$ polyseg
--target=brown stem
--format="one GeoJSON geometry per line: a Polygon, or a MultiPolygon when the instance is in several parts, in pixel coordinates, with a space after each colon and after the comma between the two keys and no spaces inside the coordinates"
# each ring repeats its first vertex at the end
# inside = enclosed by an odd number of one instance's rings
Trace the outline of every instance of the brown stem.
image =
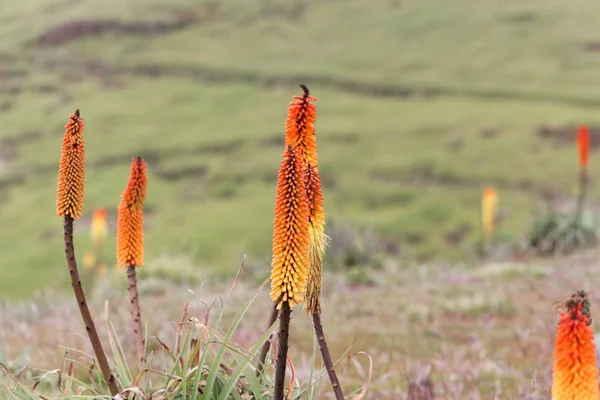
{"type": "Polygon", "coordinates": [[[576,209],[575,214],[575,220],[579,221],[581,217],[583,212],[584,204],[585,199],[587,190],[588,178],[587,168],[581,167],[579,175],[579,192],[578,196],[576,209]]]}
{"type": "Polygon", "coordinates": [[[313,322],[315,331],[319,344],[319,346],[326,369],[330,379],[335,396],[337,400],[344,400],[344,396],[334,366],[328,347],[325,337],[321,320],[320,313],[313,313],[313,322]]]}
{"type": "MultiPolygon", "coordinates": [[[[272,334],[266,342],[262,345],[256,370],[256,376],[259,377],[262,375],[265,365],[267,355],[270,348],[270,342],[272,334]]],[[[277,318],[279,311],[277,307],[278,302],[274,302],[271,313],[268,321],[267,330],[274,324],[277,318]]]]}
{"type": "Polygon", "coordinates": [[[143,366],[145,359],[145,342],[143,334],[141,318],[141,309],[139,303],[135,266],[128,266],[127,270],[128,282],[128,286],[130,297],[130,303],[134,334],[136,339],[136,344],[138,360],[141,368],[143,366]]]}
{"type": "Polygon", "coordinates": [[[75,296],[78,303],[84,324],[99,365],[105,380],[109,388],[111,395],[115,396],[119,392],[114,375],[112,373],[105,353],[102,347],[95,325],[88,307],[82,286],[75,257],[73,241],[73,217],[66,215],[64,218],[64,234],[65,250],[68,268],[70,273],[71,281],[75,296]]]}
{"type": "Polygon", "coordinates": [[[289,336],[289,331],[291,316],[291,310],[288,302],[287,301],[282,304],[280,312],[280,328],[279,335],[278,352],[274,385],[274,400],[283,400],[284,396],[285,376],[287,363],[287,359],[289,336]]]}

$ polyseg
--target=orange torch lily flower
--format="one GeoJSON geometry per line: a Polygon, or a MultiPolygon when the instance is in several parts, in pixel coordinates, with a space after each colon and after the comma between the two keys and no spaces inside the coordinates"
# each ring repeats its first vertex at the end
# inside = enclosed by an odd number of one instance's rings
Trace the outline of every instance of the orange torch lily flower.
{"type": "Polygon", "coordinates": [[[303,96],[294,96],[295,101],[290,103],[288,110],[288,116],[286,121],[285,140],[286,146],[291,146],[298,153],[301,160],[305,170],[308,163],[316,167],[318,166],[318,159],[314,124],[316,120],[316,107],[312,102],[318,100],[311,96],[308,89],[305,85],[301,85],[303,92],[303,96]]]}
{"type": "Polygon", "coordinates": [[[591,328],[590,304],[585,291],[580,291],[572,295],[564,305],[564,311],[561,312],[556,335],[555,348],[555,358],[552,376],[552,400],[596,400],[600,398],[596,352],[594,342],[594,334],[591,328]]]}
{"type": "Polygon", "coordinates": [[[579,154],[579,163],[581,168],[587,168],[589,158],[590,142],[590,137],[589,128],[584,125],[579,127],[577,134],[577,139],[579,154]]]}
{"type": "Polygon", "coordinates": [[[146,195],[147,188],[146,163],[141,157],[137,157],[132,160],[129,180],[126,188],[122,195],[121,201],[118,208],[117,233],[117,259],[119,267],[139,266],[143,265],[144,250],[143,241],[143,205],[146,195]]]}
{"type": "Polygon", "coordinates": [[[103,242],[107,235],[107,231],[106,210],[103,208],[99,208],[93,213],[92,220],[90,230],[90,235],[93,243],[98,246],[103,242]]]}
{"type": "Polygon", "coordinates": [[[303,174],[303,166],[297,154],[291,146],[287,146],[279,169],[276,196],[273,238],[271,274],[271,298],[277,305],[278,310],[286,301],[291,309],[296,304],[302,302],[306,287],[308,271],[309,231],[309,208],[303,174]]]}
{"type": "Polygon", "coordinates": [[[295,101],[290,103],[286,125],[285,144],[290,146],[300,155],[302,162],[306,189],[309,206],[309,270],[306,293],[306,311],[310,314],[321,313],[320,300],[322,277],[322,262],[325,252],[327,238],[324,232],[325,220],[321,183],[319,178],[316,133],[314,125],[316,118],[316,106],[312,103],[318,99],[311,96],[308,88],[304,85],[300,85],[303,91],[303,96],[294,96],[295,101]]]}
{"type": "Polygon", "coordinates": [[[494,232],[494,228],[497,211],[498,199],[495,189],[490,186],[484,189],[481,202],[481,210],[482,226],[484,234],[487,238],[493,236],[494,232]]]}
{"type": "Polygon", "coordinates": [[[85,173],[84,146],[84,121],[81,117],[78,109],[75,113],[70,115],[69,120],[65,127],[65,132],[63,138],[59,167],[56,208],[58,216],[64,217],[68,216],[74,219],[79,219],[83,213],[85,173]]]}

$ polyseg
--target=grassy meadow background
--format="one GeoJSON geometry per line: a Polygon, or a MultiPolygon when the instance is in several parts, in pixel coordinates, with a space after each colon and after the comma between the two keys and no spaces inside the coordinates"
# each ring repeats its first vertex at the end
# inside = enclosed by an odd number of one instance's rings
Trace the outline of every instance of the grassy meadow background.
{"type": "MultiPolygon", "coordinates": [[[[79,107],[85,120],[87,170],[85,217],[76,223],[76,250],[79,258],[92,248],[87,229],[94,208],[107,207],[111,232],[106,254],[113,256],[116,208],[127,178],[131,156],[142,155],[149,164],[149,185],[146,210],[146,256],[148,264],[168,275],[184,268],[187,277],[230,279],[246,253],[248,270],[262,280],[268,274],[277,168],[281,158],[287,105],[305,83],[317,99],[317,140],[332,247],[346,239],[377,243],[375,256],[357,264],[359,269],[384,264],[369,280],[376,288],[359,288],[330,281],[326,296],[341,314],[326,311],[337,354],[351,344],[375,353],[381,381],[373,380],[381,398],[395,398],[396,382],[412,368],[412,360],[437,359],[438,377],[464,374],[473,358],[482,366],[467,381],[464,392],[521,394],[539,368],[550,368],[554,317],[552,304],[580,288],[592,289],[599,280],[593,269],[562,272],[572,261],[533,261],[526,265],[489,265],[473,270],[481,237],[479,204],[482,189],[489,184],[498,190],[502,217],[497,235],[511,246],[520,246],[535,215],[549,204],[570,207],[577,191],[575,127],[586,122],[591,128],[593,150],[600,144],[600,28],[596,17],[600,7],[596,1],[482,0],[356,0],[31,0],[3,2],[0,14],[0,227],[0,295],[6,300],[26,300],[48,286],[68,288],[60,220],[55,214],[56,180],[62,133],[69,114],[79,107]],[[522,363],[501,338],[519,334],[547,352],[528,350],[522,363]],[[392,305],[381,315],[370,315],[392,298],[392,305]],[[473,340],[481,346],[481,353],[473,354],[473,340]],[[343,300],[341,294],[355,298],[357,304],[343,300]],[[343,326],[343,314],[355,322],[343,326]],[[539,322],[528,313],[542,313],[539,322]],[[422,285],[418,292],[408,281],[422,285]]],[[[596,179],[596,153],[592,153],[590,207],[600,199],[596,179]]],[[[590,254],[573,262],[586,267],[595,258],[590,254]]],[[[298,350],[311,351],[309,341],[298,350]]]]}

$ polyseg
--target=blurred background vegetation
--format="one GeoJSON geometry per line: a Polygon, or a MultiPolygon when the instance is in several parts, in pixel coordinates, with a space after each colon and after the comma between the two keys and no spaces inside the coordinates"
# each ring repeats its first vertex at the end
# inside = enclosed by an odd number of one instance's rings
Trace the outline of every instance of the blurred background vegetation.
{"type": "MultiPolygon", "coordinates": [[[[333,245],[325,267],[350,269],[350,279],[365,282],[365,267],[379,267],[387,256],[410,260],[472,260],[479,256],[482,239],[479,205],[484,186],[495,186],[501,203],[496,240],[506,245],[503,255],[510,256],[522,245],[530,225],[546,208],[571,209],[577,189],[576,125],[590,124],[592,150],[600,144],[598,69],[600,65],[600,30],[595,17],[600,5],[592,0],[554,1],[516,0],[456,0],[450,6],[443,0],[170,0],[29,0],[4,2],[0,18],[0,226],[0,293],[7,298],[23,298],[48,285],[67,285],[60,221],[54,212],[57,168],[63,129],[69,114],[79,107],[86,123],[87,169],[85,217],[76,224],[77,254],[81,258],[93,248],[87,231],[95,208],[107,208],[110,233],[105,255],[112,269],[116,207],[126,182],[130,158],[139,154],[149,162],[149,188],[146,213],[146,258],[164,274],[181,265],[183,281],[198,269],[218,278],[234,275],[244,254],[248,255],[247,266],[261,279],[268,273],[277,167],[281,157],[287,104],[303,82],[317,98],[317,132],[328,225],[333,245]]],[[[592,173],[589,204],[592,211],[600,196],[592,173]]]]}

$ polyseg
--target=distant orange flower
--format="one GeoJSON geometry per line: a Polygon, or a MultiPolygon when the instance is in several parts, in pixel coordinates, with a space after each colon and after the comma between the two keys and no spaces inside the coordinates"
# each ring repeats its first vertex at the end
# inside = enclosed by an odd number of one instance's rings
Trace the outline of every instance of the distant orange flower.
{"type": "Polygon", "coordinates": [[[74,219],[79,219],[83,213],[84,195],[85,171],[84,148],[84,121],[81,117],[78,109],[75,113],[70,115],[69,120],[65,127],[65,132],[63,138],[59,167],[56,208],[57,214],[62,217],[69,216],[74,219]]]}
{"type": "Polygon", "coordinates": [[[482,198],[481,203],[481,213],[483,232],[486,237],[490,237],[493,235],[494,231],[495,220],[497,212],[497,206],[498,200],[496,192],[494,188],[489,186],[484,189],[482,198]]]}
{"type": "Polygon", "coordinates": [[[290,103],[288,110],[288,116],[286,121],[285,140],[286,146],[292,146],[295,151],[298,152],[305,169],[308,162],[316,168],[318,165],[318,161],[315,131],[314,124],[316,120],[316,107],[312,102],[318,100],[311,96],[308,89],[305,85],[301,85],[303,92],[303,96],[294,96],[295,101],[290,103]]]}
{"type": "Polygon", "coordinates": [[[141,157],[137,157],[132,160],[129,180],[118,208],[117,233],[117,259],[119,267],[139,266],[143,265],[144,250],[143,241],[143,206],[146,195],[147,185],[146,169],[147,165],[141,157]]]}
{"type": "Polygon", "coordinates": [[[584,125],[579,127],[577,134],[577,139],[579,154],[579,163],[582,168],[587,168],[589,158],[590,140],[589,128],[584,125]]]}
{"type": "Polygon", "coordinates": [[[90,230],[90,234],[93,244],[100,245],[107,236],[107,231],[106,210],[103,208],[99,208],[93,213],[92,220],[90,230]]]}
{"type": "Polygon", "coordinates": [[[308,272],[309,233],[309,208],[304,180],[302,163],[297,154],[291,146],[287,146],[279,169],[276,195],[272,253],[271,278],[271,297],[274,302],[278,302],[277,306],[278,310],[286,301],[292,309],[295,304],[302,302],[306,288],[308,272]]]}
{"type": "Polygon", "coordinates": [[[590,304],[585,291],[579,291],[571,296],[564,306],[565,310],[560,313],[560,318],[557,330],[555,345],[555,358],[552,379],[552,400],[598,400],[600,396],[598,384],[598,375],[596,354],[594,342],[594,334],[591,328],[590,304]]]}
{"type": "Polygon", "coordinates": [[[323,202],[323,197],[318,170],[309,164],[305,174],[305,180],[307,197],[309,205],[309,236],[310,240],[309,253],[309,270],[306,294],[306,311],[310,314],[321,313],[320,299],[322,282],[322,262],[327,244],[327,239],[324,229],[326,223],[323,202]]]}

